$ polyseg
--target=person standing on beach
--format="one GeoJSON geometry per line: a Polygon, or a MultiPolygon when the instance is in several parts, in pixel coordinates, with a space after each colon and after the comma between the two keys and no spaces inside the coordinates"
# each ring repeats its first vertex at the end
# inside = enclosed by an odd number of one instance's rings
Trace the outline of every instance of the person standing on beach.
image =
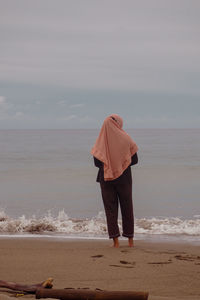
{"type": "Polygon", "coordinates": [[[138,159],[137,154],[138,148],[136,144],[126,132],[122,129],[123,125],[123,120],[118,114],[112,114],[105,119],[96,142],[91,151],[94,158],[94,163],[99,169],[96,181],[100,183],[102,197],[106,215],[109,238],[113,238],[113,247],[119,248],[119,242],[118,238],[120,235],[118,224],[118,208],[120,203],[122,219],[123,236],[128,238],[128,243],[130,247],[133,247],[134,226],[134,221],[132,197],[132,178],[130,166],[138,163],[138,159]]]}

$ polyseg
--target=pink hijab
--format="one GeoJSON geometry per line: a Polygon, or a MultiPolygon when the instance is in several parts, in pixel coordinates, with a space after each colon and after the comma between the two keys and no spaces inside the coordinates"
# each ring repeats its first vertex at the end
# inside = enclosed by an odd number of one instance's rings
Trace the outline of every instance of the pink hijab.
{"type": "Polygon", "coordinates": [[[104,163],[104,180],[107,181],[113,180],[119,177],[126,169],[130,165],[131,161],[131,157],[139,150],[136,144],[126,132],[122,129],[123,121],[121,117],[115,114],[112,114],[105,119],[96,142],[91,151],[92,155],[104,163]]]}

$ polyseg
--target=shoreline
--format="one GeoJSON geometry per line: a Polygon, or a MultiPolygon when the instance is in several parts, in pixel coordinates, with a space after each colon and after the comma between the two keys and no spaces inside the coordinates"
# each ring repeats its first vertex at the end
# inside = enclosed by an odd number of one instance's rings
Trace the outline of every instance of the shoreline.
{"type": "MultiPolygon", "coordinates": [[[[55,239],[27,238],[0,238],[0,279],[2,280],[28,284],[37,283],[44,281],[49,277],[54,277],[54,288],[87,288],[94,289],[99,288],[105,290],[122,290],[145,291],[149,292],[149,300],[181,300],[179,299],[195,300],[200,299],[200,258],[199,253],[200,247],[186,243],[165,243],[136,240],[135,247],[131,248],[127,247],[127,241],[121,239],[120,248],[116,249],[110,247],[112,241],[108,240],[75,240],[71,239],[59,240],[55,239]]],[[[8,299],[9,293],[0,288],[0,299],[8,299]]],[[[34,295],[21,297],[24,299],[35,299],[34,295]]]]}
{"type": "MultiPolygon", "coordinates": [[[[53,233],[54,234],[45,233],[41,234],[35,233],[37,234],[22,233],[18,234],[18,233],[15,234],[11,233],[11,234],[7,233],[3,234],[1,232],[0,237],[0,241],[4,239],[20,239],[27,240],[25,239],[36,240],[42,240],[59,241],[57,242],[66,241],[75,241],[73,242],[80,241],[86,241],[84,242],[91,241],[103,241],[105,242],[111,240],[108,236],[101,237],[87,236],[81,236],[61,234],[57,234],[53,233]]],[[[153,243],[176,244],[182,244],[200,247],[200,241],[196,236],[180,235],[173,235],[161,234],[157,235],[149,234],[135,234],[134,241],[139,242],[153,243]]],[[[127,239],[122,236],[118,239],[123,242],[127,240],[127,239]]]]}

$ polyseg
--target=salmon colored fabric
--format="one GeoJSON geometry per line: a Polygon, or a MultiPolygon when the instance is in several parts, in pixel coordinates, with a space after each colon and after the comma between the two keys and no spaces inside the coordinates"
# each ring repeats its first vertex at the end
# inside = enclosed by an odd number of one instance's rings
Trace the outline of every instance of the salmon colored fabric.
{"type": "Polygon", "coordinates": [[[112,114],[105,119],[96,142],[91,151],[92,155],[104,163],[104,180],[107,181],[113,180],[119,177],[126,169],[131,163],[131,157],[139,150],[136,144],[126,132],[122,129],[123,121],[121,117],[115,114],[112,114]]]}

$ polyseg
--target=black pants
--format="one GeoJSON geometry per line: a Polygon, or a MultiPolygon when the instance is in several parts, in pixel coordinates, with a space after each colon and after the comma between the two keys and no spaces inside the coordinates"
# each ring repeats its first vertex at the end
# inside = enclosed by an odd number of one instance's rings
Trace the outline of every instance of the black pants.
{"type": "Polygon", "coordinates": [[[103,201],[107,220],[108,233],[110,238],[119,237],[120,235],[118,224],[118,208],[120,203],[122,218],[122,222],[123,236],[128,237],[133,237],[134,233],[134,217],[133,213],[132,192],[132,183],[121,184],[105,182],[100,183],[103,201]]]}

